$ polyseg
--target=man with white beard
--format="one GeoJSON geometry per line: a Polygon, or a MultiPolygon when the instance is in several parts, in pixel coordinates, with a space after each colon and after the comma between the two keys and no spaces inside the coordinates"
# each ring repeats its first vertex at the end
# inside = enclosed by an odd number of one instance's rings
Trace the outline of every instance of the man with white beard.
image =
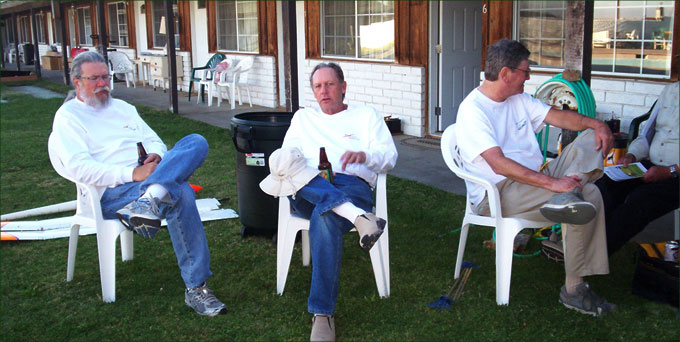
{"type": "Polygon", "coordinates": [[[104,218],[111,219],[118,217],[125,226],[145,238],[153,238],[161,227],[161,220],[165,218],[182,277],[185,283],[185,303],[201,315],[215,316],[226,312],[226,306],[216,298],[206,284],[206,280],[211,276],[209,251],[203,226],[196,207],[194,193],[187,180],[206,158],[209,148],[206,139],[195,133],[180,139],[170,151],[155,132],[141,119],[135,107],[121,100],[111,98],[109,69],[102,55],[93,51],[81,53],[74,58],[72,66],[72,80],[75,88],[55,114],[50,142],[62,161],[67,172],[76,181],[96,186],[101,194],[101,207],[104,218]],[[146,158],[138,158],[137,142],[142,143],[148,153],[146,158]]]}

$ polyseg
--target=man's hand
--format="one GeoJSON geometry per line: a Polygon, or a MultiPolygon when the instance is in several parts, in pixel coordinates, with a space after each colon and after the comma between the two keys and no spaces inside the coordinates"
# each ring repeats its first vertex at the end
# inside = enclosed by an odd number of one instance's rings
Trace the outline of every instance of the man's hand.
{"type": "Polygon", "coordinates": [[[626,155],[618,160],[618,164],[623,166],[626,167],[630,164],[636,162],[636,158],[633,154],[629,153],[626,154],[626,155]]]}
{"type": "Polygon", "coordinates": [[[359,152],[347,151],[340,157],[340,161],[342,162],[342,168],[343,172],[346,168],[346,165],[349,164],[359,163],[360,164],[364,163],[366,160],[366,154],[363,152],[359,152]]]}
{"type": "Polygon", "coordinates": [[[657,166],[655,165],[648,169],[642,177],[642,181],[649,183],[662,181],[671,178],[670,168],[666,166],[657,166]]]}
{"type": "Polygon", "coordinates": [[[596,144],[596,150],[601,150],[603,158],[606,158],[610,151],[613,145],[614,139],[612,133],[607,124],[601,121],[598,121],[601,123],[594,128],[596,144]]]}
{"type": "Polygon", "coordinates": [[[143,163],[144,164],[146,164],[154,162],[157,164],[160,163],[161,159],[162,159],[159,155],[155,153],[150,153],[152,154],[148,154],[147,157],[143,163]]]}
{"type": "MultiPolygon", "coordinates": [[[[141,166],[136,167],[133,171],[133,181],[142,181],[149,177],[155,170],[158,165],[158,163],[156,162],[145,162],[145,164],[141,166]]],[[[148,161],[148,157],[147,160],[148,161]]]]}
{"type": "Polygon", "coordinates": [[[582,190],[583,188],[580,182],[581,178],[577,176],[564,176],[564,177],[557,179],[557,181],[552,183],[549,189],[550,191],[560,193],[573,191],[572,190],[577,187],[582,190]]]}

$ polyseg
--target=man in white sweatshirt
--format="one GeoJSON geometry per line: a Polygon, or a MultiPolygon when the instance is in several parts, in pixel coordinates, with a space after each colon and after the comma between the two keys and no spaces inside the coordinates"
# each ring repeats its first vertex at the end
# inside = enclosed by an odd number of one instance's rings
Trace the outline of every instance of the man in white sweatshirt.
{"type": "Polygon", "coordinates": [[[55,114],[51,141],[70,176],[80,182],[95,185],[100,190],[102,214],[107,219],[119,218],[127,228],[146,238],[151,238],[159,231],[161,219],[165,218],[185,286],[185,303],[201,315],[214,316],[226,312],[226,306],[217,299],[205,282],[213,274],[210,270],[210,259],[205,232],[196,207],[194,193],[187,180],[206,158],[209,148],[205,138],[194,133],[183,138],[169,151],[159,137],[139,116],[135,107],[121,100],[111,98],[110,91],[111,75],[104,59],[99,53],[91,51],[79,54],[72,62],[72,80],[75,88],[55,114]],[[138,161],[137,142],[142,142],[148,154],[146,158],[138,161]]]}
{"type": "Polygon", "coordinates": [[[349,106],[343,103],[347,85],[341,68],[333,63],[321,63],[312,70],[310,82],[312,89],[320,108],[303,108],[295,113],[283,142],[283,148],[297,148],[303,155],[308,167],[316,169],[319,164],[320,148],[324,147],[334,173],[333,185],[321,176],[315,176],[290,199],[297,212],[310,220],[310,243],[313,262],[312,278],[307,310],[314,315],[311,337],[312,341],[335,340],[335,332],[333,315],[337,299],[343,235],[356,226],[360,236],[360,246],[368,251],[382,234],[386,222],[372,214],[373,200],[372,190],[377,180],[377,174],[394,168],[398,154],[390,133],[382,117],[373,108],[365,106],[349,106]]]}

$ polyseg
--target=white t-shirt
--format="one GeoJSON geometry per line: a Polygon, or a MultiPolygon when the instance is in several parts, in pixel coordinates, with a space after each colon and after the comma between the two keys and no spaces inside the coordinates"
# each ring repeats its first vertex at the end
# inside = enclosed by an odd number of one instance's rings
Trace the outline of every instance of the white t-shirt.
{"type": "MultiPolygon", "coordinates": [[[[464,164],[466,170],[495,184],[505,179],[502,175],[496,174],[482,157],[481,153],[493,147],[499,146],[506,157],[530,169],[538,171],[542,165],[543,159],[535,134],[542,128],[542,124],[550,108],[549,106],[525,93],[512,96],[500,103],[492,100],[486,96],[477,87],[464,100],[459,107],[455,131],[464,164]]],[[[485,196],[484,188],[476,184],[466,181],[466,186],[473,204],[478,204],[485,196]]]]}
{"type": "Polygon", "coordinates": [[[100,187],[112,187],[132,181],[132,172],[137,165],[138,155],[136,143],[141,141],[147,153],[155,153],[162,157],[167,150],[166,146],[154,131],[141,119],[135,107],[121,100],[112,99],[107,107],[97,109],[88,105],[76,98],[61,105],[54,117],[52,136],[54,147],[61,159],[65,162],[65,166],[69,175],[78,181],[100,187]]]}
{"type": "Polygon", "coordinates": [[[367,181],[371,186],[375,186],[378,172],[390,170],[395,166],[398,154],[391,135],[383,119],[372,107],[364,106],[348,106],[347,110],[331,115],[326,114],[318,109],[310,108],[304,108],[297,111],[293,117],[289,128],[284,139],[283,147],[298,147],[302,152],[309,167],[317,168],[319,163],[319,153],[320,147],[325,147],[326,153],[335,173],[343,173],[357,176],[367,181]],[[343,171],[340,157],[347,151],[364,152],[366,156],[365,164],[348,164],[343,171]]]}

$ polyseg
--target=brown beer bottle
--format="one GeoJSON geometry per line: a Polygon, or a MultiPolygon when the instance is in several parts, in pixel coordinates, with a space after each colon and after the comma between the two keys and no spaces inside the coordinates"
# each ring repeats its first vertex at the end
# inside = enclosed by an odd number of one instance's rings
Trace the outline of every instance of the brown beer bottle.
{"type": "Polygon", "coordinates": [[[331,164],[328,160],[324,147],[321,147],[320,150],[319,163],[318,168],[320,171],[320,175],[331,183],[333,184],[334,182],[334,177],[331,164]]]}
{"type": "Polygon", "coordinates": [[[146,151],[141,141],[137,143],[138,157],[138,164],[139,166],[143,165],[148,156],[146,151]]]}

